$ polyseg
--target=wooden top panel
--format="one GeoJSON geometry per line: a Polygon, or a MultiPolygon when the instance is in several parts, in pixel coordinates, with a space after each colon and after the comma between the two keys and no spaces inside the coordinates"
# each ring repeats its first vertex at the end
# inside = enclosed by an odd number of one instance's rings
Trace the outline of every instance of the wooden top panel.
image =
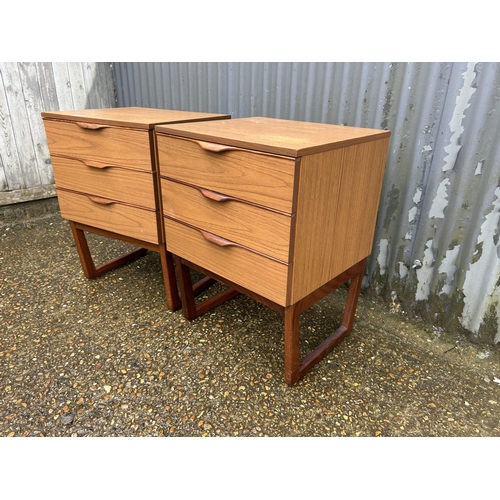
{"type": "Polygon", "coordinates": [[[41,112],[43,119],[54,119],[72,121],[80,121],[103,124],[148,129],[152,129],[156,124],[165,123],[179,123],[197,120],[198,121],[220,119],[231,119],[230,115],[159,109],[152,108],[132,107],[117,108],[91,109],[63,111],[41,112]]]}
{"type": "Polygon", "coordinates": [[[219,120],[203,124],[193,123],[172,126],[168,125],[159,125],[155,127],[156,131],[189,138],[272,153],[296,157],[343,147],[383,138],[390,137],[390,131],[325,124],[259,117],[225,120],[219,120]]]}

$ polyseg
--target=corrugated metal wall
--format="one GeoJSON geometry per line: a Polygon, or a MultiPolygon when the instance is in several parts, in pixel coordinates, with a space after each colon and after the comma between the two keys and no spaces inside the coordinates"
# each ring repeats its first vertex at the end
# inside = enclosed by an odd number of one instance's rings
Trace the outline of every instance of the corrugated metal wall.
{"type": "Polygon", "coordinates": [[[500,343],[500,256],[499,235],[500,207],[500,112],[498,106],[500,95],[500,63],[130,63],[114,63],[119,106],[144,106],[231,114],[234,118],[248,116],[261,116],[388,129],[392,131],[391,141],[373,251],[367,270],[368,289],[410,314],[420,316],[434,325],[488,343],[500,343]]]}
{"type": "Polygon", "coordinates": [[[41,115],[42,111],[111,107],[116,105],[114,82],[110,63],[81,62],[69,63],[32,63],[0,62],[0,205],[4,205],[48,197],[55,196],[54,179],[41,115]]]}

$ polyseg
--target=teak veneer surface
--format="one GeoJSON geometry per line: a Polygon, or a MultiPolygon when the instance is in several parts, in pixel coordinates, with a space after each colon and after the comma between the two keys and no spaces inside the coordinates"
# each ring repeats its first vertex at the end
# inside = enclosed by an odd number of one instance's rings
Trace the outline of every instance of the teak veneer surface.
{"type": "Polygon", "coordinates": [[[292,220],[291,216],[233,199],[218,202],[208,198],[198,188],[161,178],[163,202],[163,211],[165,215],[210,232],[228,240],[251,248],[287,263],[289,262],[289,251],[292,220]]]}
{"type": "Polygon", "coordinates": [[[53,156],[52,161],[57,187],[75,190],[97,196],[117,200],[151,209],[156,209],[153,172],[128,169],[117,167],[98,168],[88,167],[82,160],[53,156]]]}
{"type": "Polygon", "coordinates": [[[53,120],[45,120],[45,127],[49,149],[52,156],[62,156],[82,159],[100,166],[122,166],[142,170],[152,170],[149,133],[145,131],[126,128],[110,127],[95,130],[81,128],[77,123],[53,120]]]}
{"type": "Polygon", "coordinates": [[[70,121],[103,124],[145,129],[153,129],[156,124],[165,123],[180,123],[195,120],[201,121],[205,120],[230,119],[230,115],[183,111],[136,107],[128,107],[124,108],[89,109],[69,111],[57,111],[43,112],[41,117],[70,121]]]}
{"type": "Polygon", "coordinates": [[[226,120],[219,120],[206,123],[192,123],[185,125],[181,124],[172,126],[165,124],[154,127],[157,132],[186,137],[194,139],[256,150],[271,153],[295,157],[348,146],[372,140],[385,138],[391,136],[389,131],[326,124],[275,119],[260,117],[226,120]]]}
{"type": "Polygon", "coordinates": [[[368,256],[371,252],[389,138],[387,138],[302,157],[300,164],[300,179],[298,191],[295,239],[293,244],[294,256],[290,303],[294,303],[368,256]]]}
{"type": "Polygon", "coordinates": [[[157,144],[161,176],[201,186],[211,190],[289,213],[293,210],[293,200],[295,169],[295,159],[239,149],[233,149],[215,152],[204,149],[204,145],[193,141],[161,134],[157,134],[157,144]]]}
{"type": "Polygon", "coordinates": [[[157,251],[160,255],[168,307],[173,311],[181,305],[177,289],[173,257],[166,249],[164,234],[156,150],[156,137],[153,129],[156,124],[231,119],[230,115],[134,107],[93,109],[42,112],[42,116],[52,162],[62,216],[69,220],[84,273],[87,278],[92,279],[133,259],[144,255],[144,249],[157,251]],[[126,242],[144,248],[129,252],[97,267],[93,261],[86,239],[85,232],[91,232],[126,242]]]}
{"type": "Polygon", "coordinates": [[[62,216],[70,220],[109,231],[152,243],[158,244],[158,226],[156,212],[117,202],[102,205],[93,201],[86,195],[58,189],[58,198],[62,216]]]}
{"type": "Polygon", "coordinates": [[[187,226],[165,217],[165,227],[167,235],[168,249],[175,255],[180,255],[217,274],[225,277],[230,276],[234,282],[259,294],[283,306],[286,304],[286,286],[289,266],[238,246],[228,246],[222,247],[208,241],[203,236],[199,230],[187,226]]]}
{"type": "Polygon", "coordinates": [[[292,386],[351,331],[367,257],[371,251],[390,133],[389,131],[262,118],[213,121],[205,124],[162,125],[155,127],[158,148],[167,249],[175,254],[185,318],[191,320],[219,305],[236,293],[244,293],[285,314],[285,381],[292,386]],[[301,313],[348,280],[350,285],[341,325],[304,358],[300,360],[299,321],[301,313]],[[227,284],[229,291],[199,303],[195,302],[189,267],[227,284]],[[275,237],[281,241],[279,246],[289,251],[280,255],[288,260],[276,260],[275,237]],[[282,230],[279,217],[284,217],[291,223],[282,230]],[[280,215],[276,219],[268,214],[280,215]]]}

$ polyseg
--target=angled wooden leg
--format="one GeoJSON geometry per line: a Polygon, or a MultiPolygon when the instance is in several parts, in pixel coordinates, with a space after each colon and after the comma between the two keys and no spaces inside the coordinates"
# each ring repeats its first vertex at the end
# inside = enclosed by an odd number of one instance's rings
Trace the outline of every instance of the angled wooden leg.
{"type": "Polygon", "coordinates": [[[284,350],[285,380],[288,385],[292,385],[296,383],[302,375],[301,376],[300,355],[300,349],[299,342],[300,338],[299,331],[299,323],[301,312],[298,303],[285,307],[285,333],[284,331],[285,345],[284,350]]]}
{"type": "Polygon", "coordinates": [[[97,277],[96,270],[94,263],[92,259],[86,238],[84,232],[76,227],[75,222],[69,221],[72,232],[76,246],[78,255],[80,259],[82,268],[84,274],[88,279],[92,279],[97,277]]]}
{"type": "MultiPolygon", "coordinates": [[[[167,250],[164,244],[160,246],[160,254],[162,262],[162,268],[167,300],[168,308],[174,311],[179,309],[182,305],[182,301],[177,286],[176,275],[174,263],[174,256],[167,250]]],[[[193,295],[196,296],[211,285],[217,282],[213,279],[208,277],[204,277],[192,286],[193,295]]],[[[182,286],[184,282],[190,281],[189,268],[188,271],[188,276],[181,280],[179,280],[179,285],[182,286]]]]}
{"type": "Polygon", "coordinates": [[[364,259],[294,304],[284,307],[208,271],[194,264],[176,256],[175,258],[178,274],[183,313],[186,318],[191,321],[201,315],[235,296],[239,293],[243,293],[284,314],[284,362],[285,380],[288,385],[293,385],[320,361],[351,332],[359,296],[366,263],[364,259]],[[303,312],[348,281],[350,283],[341,324],[334,332],[305,357],[301,361],[300,352],[300,317],[303,312]],[[195,293],[190,274],[190,267],[208,275],[230,287],[226,290],[209,299],[196,304],[195,293]]]}
{"type": "Polygon", "coordinates": [[[92,279],[102,275],[110,270],[114,269],[127,263],[143,256],[148,252],[148,248],[137,248],[105,263],[95,267],[87,242],[84,231],[76,225],[73,221],[69,221],[84,274],[88,279],[92,279]]]}
{"type": "Polygon", "coordinates": [[[215,279],[207,277],[202,279],[193,287],[190,272],[190,268],[184,263],[182,259],[176,256],[175,259],[178,272],[180,292],[184,317],[191,321],[239,294],[240,292],[232,288],[229,288],[206,300],[198,304],[195,301],[195,295],[208,287],[210,284],[215,283],[215,279]]]}
{"type": "Polygon", "coordinates": [[[195,298],[189,268],[185,265],[184,265],[179,257],[175,256],[176,264],[178,272],[180,290],[183,314],[186,319],[190,321],[194,320],[197,316],[195,298]]]}
{"type": "Polygon", "coordinates": [[[167,301],[167,305],[171,311],[178,310],[182,305],[177,286],[175,269],[173,255],[167,251],[165,244],[159,244],[159,250],[162,268],[163,279],[167,301]]]}
{"type": "Polygon", "coordinates": [[[361,264],[357,273],[350,281],[348,293],[342,321],[342,326],[346,329],[347,335],[352,329],[354,320],[363,279],[366,262],[366,258],[361,264]]]}
{"type": "Polygon", "coordinates": [[[349,270],[333,280],[321,290],[292,305],[285,307],[285,380],[288,385],[293,385],[306,373],[322,359],[351,332],[352,328],[366,263],[366,258],[349,270]],[[350,279],[350,283],[341,326],[304,358],[300,361],[300,351],[299,342],[300,336],[299,329],[300,315],[315,302],[350,279]]]}

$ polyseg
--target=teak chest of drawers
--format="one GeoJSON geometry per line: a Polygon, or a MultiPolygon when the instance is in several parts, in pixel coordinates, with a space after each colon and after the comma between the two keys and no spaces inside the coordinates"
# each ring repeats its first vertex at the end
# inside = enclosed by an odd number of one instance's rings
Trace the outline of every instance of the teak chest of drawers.
{"type": "Polygon", "coordinates": [[[161,123],[173,123],[231,118],[226,115],[133,107],[126,108],[88,109],[77,111],[59,111],[42,113],[54,173],[61,216],[69,220],[84,273],[87,278],[94,278],[151,250],[159,252],[161,260],[168,307],[173,310],[181,306],[177,289],[172,255],[166,251],[165,241],[159,208],[159,195],[154,126],[161,123]],[[95,267],[85,236],[85,230],[127,242],[140,248],[95,267]]]}
{"type": "Polygon", "coordinates": [[[184,316],[191,320],[240,292],[244,293],[285,314],[285,381],[292,385],[330,351],[351,330],[367,256],[371,251],[390,133],[386,131],[264,118],[244,118],[200,123],[156,126],[156,130],[163,211],[167,249],[177,257],[184,316]],[[299,319],[302,312],[348,280],[350,284],[342,325],[302,361],[299,349],[299,319]],[[205,302],[196,303],[189,274],[189,266],[228,285],[230,289],[205,302]]]}

